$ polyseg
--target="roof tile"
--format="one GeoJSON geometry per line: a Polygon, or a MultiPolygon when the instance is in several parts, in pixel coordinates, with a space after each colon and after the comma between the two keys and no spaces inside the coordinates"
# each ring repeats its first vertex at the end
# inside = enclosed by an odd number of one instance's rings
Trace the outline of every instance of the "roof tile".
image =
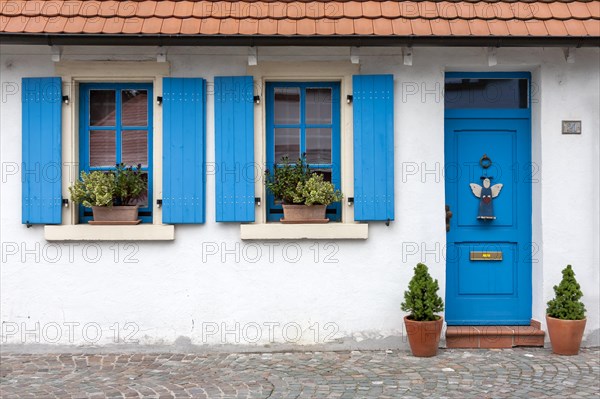
{"type": "Polygon", "coordinates": [[[354,32],[354,27],[353,20],[348,18],[341,18],[334,21],[335,27],[335,34],[338,35],[352,35],[356,32],[354,32]]]}
{"type": "Polygon", "coordinates": [[[101,33],[105,24],[107,19],[102,17],[98,17],[94,18],[88,18],[84,26],[84,33],[88,34],[92,34],[101,33]]]}
{"type": "Polygon", "coordinates": [[[72,0],[0,0],[0,33],[67,34],[98,34],[205,35],[326,35],[405,36],[410,35],[431,36],[471,35],[480,37],[495,36],[598,36],[600,21],[600,1],[576,0],[424,0],[395,1],[391,0],[239,0],[161,0],[90,1],[72,0]]]}
{"type": "Polygon", "coordinates": [[[239,30],[239,34],[246,35],[254,35],[258,33],[258,26],[259,22],[257,20],[249,18],[245,18],[247,19],[241,19],[240,22],[239,30]]]}
{"type": "Polygon", "coordinates": [[[27,20],[22,18],[10,18],[6,24],[4,26],[3,31],[9,33],[20,33],[25,31],[26,24],[27,20]]]}
{"type": "Polygon", "coordinates": [[[83,33],[85,25],[86,24],[87,18],[81,17],[82,16],[78,16],[74,17],[68,18],[67,22],[64,28],[64,33],[71,34],[83,33]]]}
{"type": "Polygon", "coordinates": [[[45,1],[41,13],[46,16],[51,17],[55,17],[61,15],[61,11],[63,4],[64,6],[64,1],[45,1]]]}
{"type": "Polygon", "coordinates": [[[588,35],[593,36],[600,36],[600,22],[596,20],[585,20],[587,21],[582,21],[588,33],[588,35]]]}
{"type": "MultiPolygon", "coordinates": [[[[344,5],[343,6],[343,16],[350,18],[360,18],[362,15],[362,8],[361,3],[360,3],[356,1],[347,1],[349,2],[339,3],[333,3],[340,6],[344,5]]],[[[327,15],[330,16],[330,14],[327,15]]]]}
{"type": "Polygon", "coordinates": [[[372,35],[374,32],[373,23],[371,19],[361,18],[359,19],[355,19],[354,22],[354,30],[355,34],[360,35],[372,35]]]}
{"type": "Polygon", "coordinates": [[[161,18],[165,18],[173,16],[174,11],[175,7],[175,2],[171,1],[159,1],[157,4],[155,11],[155,16],[161,18]]]}
{"type": "Polygon", "coordinates": [[[78,1],[65,1],[62,6],[61,9],[60,14],[65,17],[73,17],[78,15],[82,5],[82,2],[78,1]]]}
{"type": "Polygon", "coordinates": [[[386,18],[395,18],[399,16],[400,14],[399,3],[396,1],[383,1],[381,4],[381,8],[382,16],[386,18]]]}
{"type": "Polygon", "coordinates": [[[144,19],[136,17],[132,18],[127,18],[123,26],[123,33],[126,34],[138,34],[142,32],[143,22],[144,24],[144,19]]]}
{"type": "Polygon", "coordinates": [[[471,35],[480,36],[487,36],[491,35],[490,28],[489,30],[488,24],[486,21],[478,19],[473,19],[468,21],[469,28],[471,35]]]}
{"type": "Polygon", "coordinates": [[[316,34],[316,21],[311,19],[302,19],[298,21],[297,22],[297,34],[302,35],[312,35],[316,34]]]}
{"type": "Polygon", "coordinates": [[[566,36],[569,34],[568,33],[565,26],[563,22],[558,20],[550,20],[544,22],[548,31],[551,35],[562,36],[566,36]]]}
{"type": "Polygon", "coordinates": [[[142,31],[142,33],[149,34],[156,34],[161,32],[161,31],[163,20],[162,18],[152,17],[151,18],[147,18],[143,20],[142,31]]]}
{"type": "Polygon", "coordinates": [[[260,19],[258,25],[258,34],[263,35],[276,35],[278,26],[277,20],[266,18],[262,19],[260,19]]]}
{"type": "Polygon", "coordinates": [[[62,33],[69,19],[69,18],[61,16],[60,16],[49,19],[47,24],[44,29],[45,32],[54,33],[62,33]]]}
{"type": "Polygon", "coordinates": [[[568,7],[566,3],[558,2],[553,2],[548,4],[554,18],[559,19],[567,19],[571,17],[571,14],[568,7]]]}
{"type": "Polygon", "coordinates": [[[154,16],[157,4],[157,2],[155,1],[149,1],[141,0],[143,1],[139,1],[136,12],[136,16],[143,18],[148,18],[154,16]]]}
{"type": "Polygon", "coordinates": [[[79,12],[79,16],[80,15],[84,17],[93,17],[97,16],[100,11],[101,6],[101,2],[95,1],[83,1],[79,12]]]}
{"type": "Polygon", "coordinates": [[[221,20],[216,18],[207,18],[202,20],[201,29],[201,34],[210,35],[215,35],[219,33],[220,25],[221,20]]]}
{"type": "Polygon", "coordinates": [[[319,35],[334,35],[335,33],[335,24],[336,24],[338,20],[324,19],[320,19],[315,21],[316,23],[316,34],[319,35]]]}
{"type": "Polygon", "coordinates": [[[235,35],[239,33],[239,20],[235,19],[222,19],[220,25],[219,29],[219,33],[225,35],[235,35]]]}
{"type": "Polygon", "coordinates": [[[180,32],[181,34],[192,35],[196,35],[200,33],[201,19],[188,18],[187,19],[183,19],[180,32]]]}
{"type": "Polygon", "coordinates": [[[187,18],[192,16],[192,14],[194,6],[194,2],[193,1],[189,1],[185,0],[187,1],[178,1],[175,5],[175,7],[173,13],[174,16],[180,18],[187,18]]]}
{"type": "MultiPolygon", "coordinates": [[[[44,1],[31,0],[27,0],[25,4],[21,11],[21,15],[26,16],[38,16],[42,14],[42,9],[45,3],[44,1]]],[[[33,26],[37,23],[33,22],[32,25],[33,26]]]]}
{"type": "Polygon", "coordinates": [[[552,13],[547,3],[539,2],[537,2],[532,6],[534,10],[534,15],[536,19],[540,19],[543,20],[552,18],[552,13]]]}
{"type": "Polygon", "coordinates": [[[431,35],[433,34],[429,20],[423,19],[414,19],[412,20],[411,21],[411,26],[414,34],[420,36],[431,35]]]}
{"type": "Polygon", "coordinates": [[[25,26],[25,31],[26,31],[30,33],[39,33],[44,32],[44,29],[47,24],[48,20],[46,17],[36,17],[34,18],[29,18],[27,23],[25,26]]]}
{"type": "Polygon", "coordinates": [[[509,35],[514,36],[528,36],[529,33],[526,26],[524,21],[519,20],[509,20],[511,21],[506,21],[506,25],[507,25],[509,31],[509,35]]]}
{"type": "Polygon", "coordinates": [[[591,14],[589,9],[585,3],[573,2],[572,3],[568,3],[567,5],[571,14],[573,18],[582,19],[586,19],[591,18],[591,14]]]}
{"type": "Polygon", "coordinates": [[[598,1],[594,1],[586,3],[588,9],[590,13],[593,18],[600,19],[600,2],[598,1]]]}
{"type": "Polygon", "coordinates": [[[410,20],[405,18],[399,18],[392,20],[392,25],[394,32],[395,35],[404,36],[408,36],[413,35],[412,27],[410,23],[410,20]]]}
{"type": "Polygon", "coordinates": [[[500,37],[509,35],[509,30],[506,21],[497,19],[488,22],[488,26],[492,35],[496,36],[500,36],[500,37]]]}
{"type": "Polygon", "coordinates": [[[587,35],[587,31],[584,25],[581,21],[577,20],[568,20],[562,22],[568,32],[569,36],[585,36],[587,35]]]}
{"type": "Polygon", "coordinates": [[[372,1],[366,1],[362,3],[362,16],[368,18],[376,18],[381,17],[381,7],[380,2],[372,1]]]}
{"type": "Polygon", "coordinates": [[[466,36],[470,35],[470,31],[468,22],[466,20],[460,19],[455,19],[450,21],[449,22],[450,28],[453,35],[462,36],[466,36]]]}
{"type": "Polygon", "coordinates": [[[384,36],[393,35],[393,29],[391,20],[384,18],[380,18],[373,20],[373,30],[375,35],[382,35],[384,36]]]}
{"type": "Polygon", "coordinates": [[[163,20],[162,28],[161,29],[161,33],[173,35],[175,34],[179,34],[181,32],[181,28],[183,20],[184,19],[178,18],[173,17],[171,18],[167,18],[163,20]]]}
{"type": "Polygon", "coordinates": [[[14,16],[21,15],[21,11],[25,4],[25,0],[16,0],[14,1],[7,1],[3,2],[3,6],[1,10],[2,14],[3,15],[10,16],[14,16]]]}
{"type": "Polygon", "coordinates": [[[528,20],[530,21],[525,21],[525,24],[529,35],[534,36],[544,36],[548,35],[548,32],[545,25],[543,21],[539,20],[528,20]]]}
{"type": "Polygon", "coordinates": [[[100,7],[98,14],[99,15],[105,17],[112,17],[118,15],[119,3],[118,1],[102,1],[100,7]]]}
{"type": "Polygon", "coordinates": [[[107,19],[104,25],[103,32],[109,34],[117,34],[122,33],[125,22],[124,18],[117,17],[113,17],[107,19]]]}
{"type": "Polygon", "coordinates": [[[449,21],[444,19],[439,18],[434,20],[430,22],[432,30],[433,35],[440,36],[450,36],[452,32],[451,31],[449,21]]]}
{"type": "Polygon", "coordinates": [[[137,11],[139,3],[135,1],[120,1],[119,3],[119,7],[117,11],[117,16],[125,18],[135,17],[133,16],[137,15],[137,11]]]}

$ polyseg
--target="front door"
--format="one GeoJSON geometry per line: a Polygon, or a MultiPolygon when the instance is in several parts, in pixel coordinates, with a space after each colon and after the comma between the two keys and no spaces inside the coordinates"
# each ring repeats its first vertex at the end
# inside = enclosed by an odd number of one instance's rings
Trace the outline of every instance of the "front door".
{"type": "Polygon", "coordinates": [[[447,235],[447,254],[446,318],[448,325],[529,325],[531,317],[531,183],[536,171],[531,162],[529,73],[470,74],[447,73],[445,89],[445,168],[446,202],[452,214],[447,235]]]}

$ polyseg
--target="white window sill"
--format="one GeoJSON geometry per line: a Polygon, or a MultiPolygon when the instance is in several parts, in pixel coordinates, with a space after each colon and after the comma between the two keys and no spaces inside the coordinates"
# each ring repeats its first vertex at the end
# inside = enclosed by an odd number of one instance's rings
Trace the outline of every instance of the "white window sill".
{"type": "Polygon", "coordinates": [[[175,240],[174,225],[157,225],[151,224],[107,226],[96,226],[81,224],[79,225],[46,225],[44,228],[44,236],[47,241],[150,241],[175,240]]]}
{"type": "Polygon", "coordinates": [[[241,224],[241,240],[270,240],[293,239],[328,239],[332,240],[339,239],[368,239],[368,224],[364,223],[338,223],[316,224],[291,224],[268,223],[264,224],[241,224]]]}

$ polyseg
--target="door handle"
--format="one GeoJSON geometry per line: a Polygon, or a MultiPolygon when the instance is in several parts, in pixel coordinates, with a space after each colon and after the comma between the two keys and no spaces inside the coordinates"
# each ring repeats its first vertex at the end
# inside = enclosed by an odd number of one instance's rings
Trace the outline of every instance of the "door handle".
{"type": "Polygon", "coordinates": [[[449,232],[450,230],[450,219],[452,218],[453,214],[450,210],[450,209],[449,205],[445,205],[446,214],[445,218],[446,222],[446,231],[449,232]]]}

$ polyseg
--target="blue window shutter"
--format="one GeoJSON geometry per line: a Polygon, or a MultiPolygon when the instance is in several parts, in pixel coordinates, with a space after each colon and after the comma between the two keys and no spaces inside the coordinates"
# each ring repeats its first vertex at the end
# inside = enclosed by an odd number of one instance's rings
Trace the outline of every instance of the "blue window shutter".
{"type": "Polygon", "coordinates": [[[162,215],[163,223],[174,224],[196,224],[205,222],[205,144],[206,80],[199,78],[163,78],[163,176],[162,215]]]}
{"type": "Polygon", "coordinates": [[[62,220],[62,185],[61,144],[62,82],[60,77],[50,77],[46,78],[22,78],[22,224],[60,224],[62,220]]]}
{"type": "Polygon", "coordinates": [[[255,195],[254,186],[255,181],[254,154],[254,125],[253,78],[249,76],[237,77],[215,77],[215,117],[216,181],[216,222],[251,222],[255,221],[254,206],[254,199],[255,195]]]}
{"type": "Polygon", "coordinates": [[[394,105],[393,100],[394,94],[393,75],[354,75],[353,80],[353,130],[354,139],[353,143],[354,151],[354,217],[356,221],[385,221],[394,219],[394,130],[393,119],[394,105]]]}

